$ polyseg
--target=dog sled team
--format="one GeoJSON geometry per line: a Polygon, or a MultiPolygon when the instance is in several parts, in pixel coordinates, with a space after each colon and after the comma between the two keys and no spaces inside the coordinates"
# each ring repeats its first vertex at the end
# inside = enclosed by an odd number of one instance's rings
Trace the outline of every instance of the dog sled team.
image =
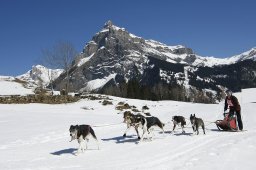
{"type": "MultiPolygon", "coordinates": [[[[162,130],[162,134],[164,134],[165,133],[164,128],[165,124],[160,121],[157,117],[139,114],[134,114],[129,111],[125,111],[124,114],[123,119],[124,117],[124,123],[128,124],[127,125],[127,128],[124,133],[123,136],[125,139],[127,133],[129,129],[134,128],[137,134],[139,140],[142,141],[151,134],[150,141],[154,135],[154,127],[158,127],[162,130]],[[139,132],[139,128],[143,129],[142,130],[142,134],[140,137],[139,132]]],[[[87,150],[87,143],[91,137],[92,138],[96,141],[99,150],[99,146],[97,138],[93,129],[90,125],[71,125],[69,130],[71,139],[70,142],[74,140],[78,140],[79,146],[77,154],[86,150],[87,150]]],[[[197,116],[191,114],[190,116],[190,120],[192,127],[193,131],[197,133],[198,136],[199,132],[199,127],[203,127],[202,128],[205,135],[204,121],[200,118],[195,117],[197,116]]],[[[185,133],[184,127],[186,124],[185,118],[182,116],[174,116],[172,117],[173,125],[173,132],[176,126],[176,125],[180,125],[182,128],[182,133],[185,133]]]]}
{"type": "MultiPolygon", "coordinates": [[[[138,138],[140,141],[144,140],[145,134],[150,135],[148,134],[152,134],[154,137],[153,129],[154,131],[153,127],[157,126],[158,127],[161,129],[163,134],[165,133],[164,128],[165,124],[160,121],[157,117],[151,116],[143,116],[142,114],[138,114],[136,115],[132,113],[129,111],[125,111],[124,114],[124,124],[125,122],[127,124],[127,128],[124,134],[123,133],[123,137],[126,137],[126,132],[132,127],[134,127],[136,131],[138,138]],[[140,126],[143,132],[141,138],[138,131],[138,129],[140,126]]],[[[199,133],[199,127],[203,127],[202,128],[205,135],[205,128],[203,120],[200,118],[195,117],[197,116],[191,114],[190,117],[190,122],[192,126],[193,131],[198,135],[199,133]]],[[[185,133],[184,127],[185,129],[186,122],[185,118],[182,116],[173,116],[172,119],[173,125],[173,129],[172,131],[173,133],[177,125],[180,125],[182,129],[182,133],[185,133]]]]}
{"type": "MultiPolygon", "coordinates": [[[[160,128],[163,134],[165,133],[164,128],[165,124],[159,120],[159,118],[150,115],[150,113],[140,114],[134,114],[130,111],[125,111],[123,114],[123,122],[127,124],[127,128],[123,135],[124,139],[129,129],[134,128],[137,134],[138,138],[140,142],[144,140],[147,136],[151,140],[154,135],[154,127],[160,128]],[[142,131],[142,136],[139,135],[139,127],[142,131]]],[[[224,130],[228,131],[228,130],[232,131],[243,130],[243,126],[241,118],[241,114],[240,112],[241,108],[238,101],[236,97],[231,94],[233,93],[229,90],[225,92],[227,95],[225,101],[224,110],[224,120],[218,120],[214,122],[217,126],[219,130],[224,130]],[[225,112],[229,107],[229,113],[225,113],[225,112]],[[236,126],[238,122],[238,127],[236,126]]],[[[99,149],[98,141],[94,131],[90,125],[71,125],[69,130],[71,138],[70,142],[74,140],[77,140],[79,144],[79,148],[77,153],[84,152],[87,147],[87,143],[89,140],[90,136],[95,140],[99,149]]],[[[205,135],[205,126],[204,122],[202,118],[197,118],[195,114],[191,114],[189,120],[194,133],[198,135],[199,133],[199,128],[202,128],[203,132],[205,135]]],[[[173,133],[177,125],[181,126],[182,133],[186,133],[184,129],[187,124],[185,117],[176,115],[172,117],[173,126],[172,131],[173,133]]]]}

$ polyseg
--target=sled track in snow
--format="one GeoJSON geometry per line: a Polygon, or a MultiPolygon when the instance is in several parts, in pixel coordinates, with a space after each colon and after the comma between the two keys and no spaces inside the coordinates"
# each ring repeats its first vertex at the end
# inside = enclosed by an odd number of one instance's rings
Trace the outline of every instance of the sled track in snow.
{"type": "MultiPolygon", "coordinates": [[[[241,133],[229,132],[232,134],[226,134],[228,133],[223,134],[217,133],[219,134],[198,135],[194,135],[188,140],[192,140],[191,142],[187,142],[178,146],[178,148],[176,145],[174,150],[173,147],[168,148],[170,151],[166,153],[162,154],[157,154],[157,157],[152,158],[154,159],[152,166],[153,168],[156,167],[160,167],[167,162],[171,162],[176,160],[180,158],[188,160],[206,151],[205,149],[210,148],[206,146],[218,144],[226,140],[226,141],[231,140],[231,137],[244,135],[248,135],[249,136],[250,134],[246,132],[245,133],[241,133]],[[198,152],[193,152],[196,151],[198,152]]],[[[236,142],[238,142],[244,139],[243,138],[239,138],[241,139],[236,142]]]]}

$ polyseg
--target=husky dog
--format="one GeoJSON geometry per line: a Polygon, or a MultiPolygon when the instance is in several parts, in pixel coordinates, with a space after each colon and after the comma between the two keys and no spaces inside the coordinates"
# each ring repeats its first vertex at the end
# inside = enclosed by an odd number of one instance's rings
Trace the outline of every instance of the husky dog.
{"type": "Polygon", "coordinates": [[[94,132],[94,131],[90,125],[71,125],[69,130],[71,138],[70,142],[76,139],[77,139],[79,144],[79,148],[77,153],[84,152],[85,149],[87,149],[87,143],[89,140],[89,136],[91,136],[96,140],[98,147],[99,150],[99,146],[97,138],[94,132]],[[84,147],[84,143],[86,143],[86,148],[84,147]]]}
{"type": "Polygon", "coordinates": [[[182,129],[182,133],[185,133],[184,126],[185,124],[186,126],[186,122],[184,117],[182,116],[173,116],[172,119],[174,125],[173,126],[173,132],[177,124],[178,126],[180,124],[182,129]]]}
{"type": "Polygon", "coordinates": [[[194,132],[197,132],[197,136],[199,133],[199,129],[198,131],[199,127],[200,126],[201,126],[203,130],[203,131],[205,135],[205,128],[203,120],[200,118],[196,118],[195,113],[193,116],[191,113],[190,117],[190,121],[194,132]]]}
{"type": "Polygon", "coordinates": [[[145,135],[147,131],[149,135],[151,132],[154,137],[153,130],[153,126],[158,126],[162,131],[164,135],[165,132],[163,128],[166,125],[160,121],[157,117],[152,116],[150,117],[143,117],[140,121],[141,126],[142,124],[143,133],[141,138],[141,142],[144,138],[144,134],[145,135]]]}
{"type": "Polygon", "coordinates": [[[162,129],[162,130],[164,134],[163,126],[164,128],[164,124],[156,117],[152,116],[145,116],[141,114],[134,115],[129,111],[125,111],[124,114],[124,122],[127,123],[127,128],[123,136],[125,137],[126,136],[126,132],[133,126],[135,129],[137,133],[138,137],[138,139],[143,140],[145,134],[148,133],[148,134],[152,132],[153,130],[152,126],[157,126],[162,129]],[[142,127],[143,132],[142,137],[140,137],[138,131],[138,127],[142,127]]]}
{"type": "Polygon", "coordinates": [[[124,117],[124,123],[128,124],[127,125],[127,128],[123,135],[123,137],[126,137],[126,134],[128,130],[132,127],[134,127],[136,131],[138,138],[139,139],[141,139],[138,131],[138,128],[140,124],[141,120],[144,117],[141,115],[135,115],[129,111],[125,111],[124,114],[123,119],[124,117]]]}

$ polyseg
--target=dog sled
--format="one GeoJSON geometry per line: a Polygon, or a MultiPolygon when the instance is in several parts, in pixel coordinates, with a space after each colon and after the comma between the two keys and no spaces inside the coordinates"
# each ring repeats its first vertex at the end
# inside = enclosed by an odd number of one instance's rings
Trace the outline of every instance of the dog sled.
{"type": "Polygon", "coordinates": [[[216,123],[217,128],[221,131],[238,131],[237,120],[236,116],[229,116],[229,113],[224,113],[224,119],[222,120],[216,120],[215,125],[216,123]]]}

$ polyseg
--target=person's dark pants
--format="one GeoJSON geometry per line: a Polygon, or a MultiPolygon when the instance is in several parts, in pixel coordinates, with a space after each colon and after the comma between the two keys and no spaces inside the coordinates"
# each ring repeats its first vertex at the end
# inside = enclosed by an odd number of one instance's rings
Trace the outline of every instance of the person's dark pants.
{"type": "Polygon", "coordinates": [[[235,110],[231,108],[230,111],[230,116],[233,116],[235,111],[235,113],[236,113],[238,124],[239,130],[243,130],[243,125],[241,117],[241,111],[236,111],[235,110]]]}

